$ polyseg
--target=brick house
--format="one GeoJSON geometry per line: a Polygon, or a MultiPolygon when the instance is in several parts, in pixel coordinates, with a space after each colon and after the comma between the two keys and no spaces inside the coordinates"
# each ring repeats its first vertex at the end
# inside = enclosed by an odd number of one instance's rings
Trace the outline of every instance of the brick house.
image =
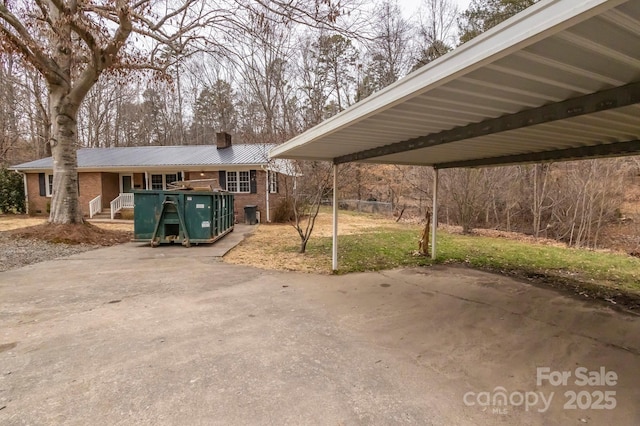
{"type": "MultiPolygon", "coordinates": [[[[280,160],[269,160],[268,152],[276,145],[262,144],[244,144],[232,145],[229,134],[218,134],[216,145],[181,146],[152,146],[78,149],[79,198],[84,216],[92,217],[100,211],[110,213],[112,218],[121,208],[133,208],[132,189],[167,189],[169,183],[182,180],[216,179],[221,189],[234,193],[236,218],[242,218],[244,205],[256,205],[261,221],[268,221],[284,195],[282,189],[289,164],[280,160]]],[[[26,202],[29,214],[48,214],[53,180],[52,158],[48,157],[10,167],[24,175],[26,202]]]]}

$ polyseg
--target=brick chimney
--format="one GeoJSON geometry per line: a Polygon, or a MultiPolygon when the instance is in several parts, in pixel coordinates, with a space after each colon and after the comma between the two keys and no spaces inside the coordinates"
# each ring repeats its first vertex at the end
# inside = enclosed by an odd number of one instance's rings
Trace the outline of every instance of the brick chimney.
{"type": "Polygon", "coordinates": [[[216,133],[216,141],[217,149],[224,149],[229,147],[232,145],[231,136],[231,135],[225,132],[218,132],[220,133],[216,133]]]}

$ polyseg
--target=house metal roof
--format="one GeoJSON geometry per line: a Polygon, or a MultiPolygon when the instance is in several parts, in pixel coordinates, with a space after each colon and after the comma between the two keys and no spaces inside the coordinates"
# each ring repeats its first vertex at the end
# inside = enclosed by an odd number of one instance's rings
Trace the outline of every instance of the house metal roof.
{"type": "MultiPolygon", "coordinates": [[[[238,144],[222,149],[217,149],[215,145],[179,146],[150,146],[103,148],[86,148],[77,150],[78,160],[78,170],[89,169],[95,170],[102,169],[167,168],[200,168],[210,166],[234,166],[249,165],[256,166],[267,165],[269,161],[268,152],[276,145],[262,144],[238,144]]],[[[52,157],[49,157],[13,166],[12,169],[22,171],[52,169],[53,165],[52,157]]],[[[270,164],[277,169],[282,160],[278,160],[275,164],[270,164]]]]}
{"type": "Polygon", "coordinates": [[[327,160],[340,163],[352,161],[423,165],[441,168],[505,164],[640,153],[640,0],[543,0],[460,47],[271,151],[272,158],[327,160]]]}

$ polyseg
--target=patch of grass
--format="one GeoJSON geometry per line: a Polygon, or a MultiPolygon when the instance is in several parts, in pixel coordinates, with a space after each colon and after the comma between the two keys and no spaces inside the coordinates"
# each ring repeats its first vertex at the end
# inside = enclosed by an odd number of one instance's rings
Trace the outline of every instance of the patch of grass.
{"type": "MultiPolygon", "coordinates": [[[[419,232],[417,227],[399,226],[395,227],[387,226],[369,228],[361,233],[357,233],[339,236],[338,245],[338,251],[340,267],[338,273],[344,273],[370,271],[388,269],[404,266],[424,266],[432,263],[431,259],[426,257],[413,255],[418,246],[419,232]]],[[[329,236],[310,240],[307,251],[309,257],[316,258],[331,256],[331,244],[332,240],[329,236]]]]}
{"type": "MultiPolygon", "coordinates": [[[[640,260],[623,254],[542,245],[499,238],[460,235],[438,232],[438,252],[436,263],[462,263],[478,268],[510,273],[522,276],[549,276],[561,279],[583,282],[596,282],[613,288],[640,293],[640,260]]],[[[339,273],[370,271],[410,266],[422,266],[432,264],[432,259],[414,255],[418,245],[420,230],[419,226],[405,226],[399,225],[394,227],[388,226],[369,228],[362,233],[339,236],[339,273]]],[[[324,237],[310,240],[307,256],[311,262],[331,257],[331,238],[324,237]]]]}
{"type": "Polygon", "coordinates": [[[510,272],[518,272],[524,275],[534,275],[553,276],[583,282],[597,282],[615,288],[640,293],[640,260],[624,254],[533,244],[499,238],[457,235],[439,233],[438,262],[448,261],[463,262],[474,267],[510,272]]]}

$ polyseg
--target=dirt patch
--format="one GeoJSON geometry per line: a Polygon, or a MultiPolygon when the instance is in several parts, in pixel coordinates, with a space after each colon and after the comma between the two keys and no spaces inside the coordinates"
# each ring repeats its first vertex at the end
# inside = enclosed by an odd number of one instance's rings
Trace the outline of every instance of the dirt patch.
{"type": "Polygon", "coordinates": [[[0,344],[0,352],[2,352],[10,350],[16,347],[18,343],[14,342],[10,342],[12,343],[0,344]]]}
{"type": "Polygon", "coordinates": [[[65,224],[55,224],[45,223],[7,231],[9,235],[20,238],[36,239],[53,243],[76,244],[85,244],[105,246],[109,246],[130,241],[133,233],[120,230],[116,230],[106,229],[87,223],[75,225],[65,224]]]}

